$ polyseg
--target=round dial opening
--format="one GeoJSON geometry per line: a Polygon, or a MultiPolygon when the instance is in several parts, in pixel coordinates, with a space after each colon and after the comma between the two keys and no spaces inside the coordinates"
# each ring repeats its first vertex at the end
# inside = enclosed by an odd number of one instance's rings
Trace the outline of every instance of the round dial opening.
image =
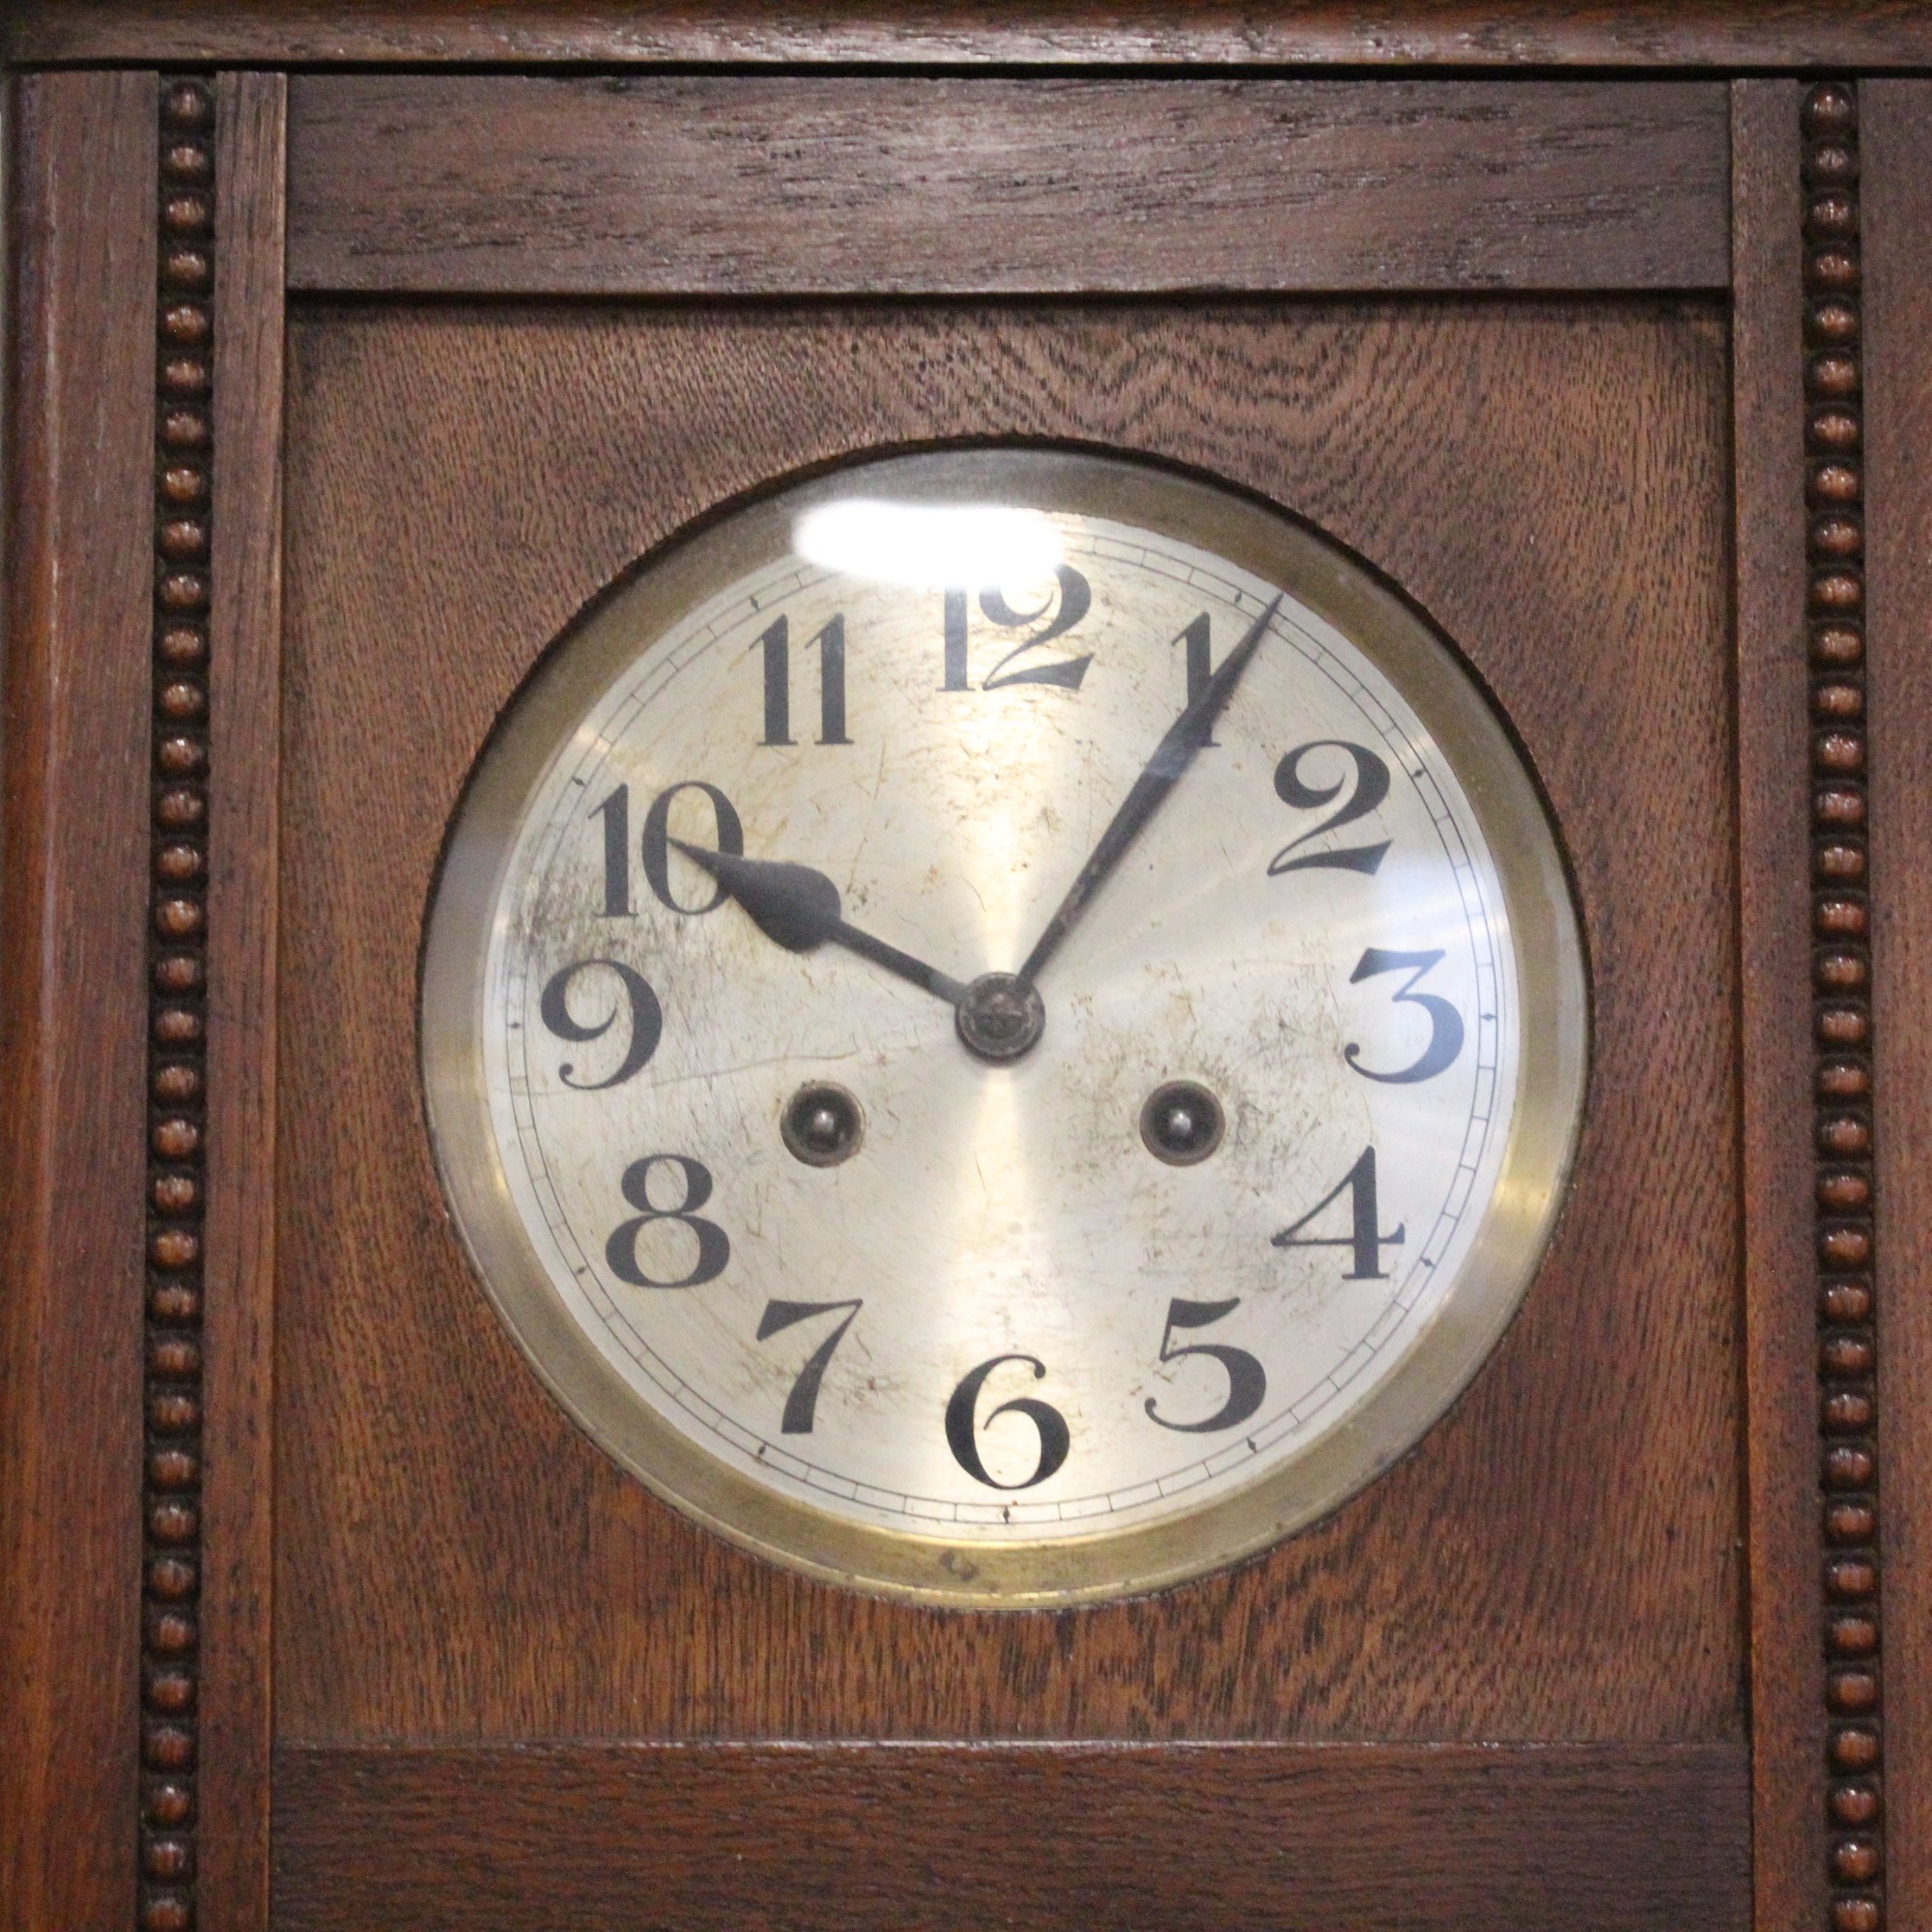
{"type": "Polygon", "coordinates": [[[430,918],[421,1038],[439,1168],[483,1284],[550,1388],[607,1451],[676,1505],[764,1554],[863,1587],[960,1604],[1042,1604],[1146,1590],[1246,1554],[1328,1510],[1418,1438],[1479,1366],[1524,1293],[1554,1216],[1583,1101],[1587,1009],[1580,947],[1555,841],[1516,751],[1464,669],[1413,612],[1338,548],[1236,492],[1125,460],[1007,448],[859,463],[761,500],[668,548],[558,642],[485,753],[457,816],[430,918]]]}

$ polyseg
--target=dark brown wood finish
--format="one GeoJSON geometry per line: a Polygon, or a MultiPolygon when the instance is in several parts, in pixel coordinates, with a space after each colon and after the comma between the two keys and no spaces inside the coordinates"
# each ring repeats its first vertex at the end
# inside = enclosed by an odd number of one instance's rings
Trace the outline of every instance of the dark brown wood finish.
{"type": "Polygon", "coordinates": [[[284,810],[305,835],[284,847],[277,1685],[282,1738],[1048,1736],[1729,1739],[1741,1727],[1740,1406],[1724,322],[1714,306],[1387,306],[658,311],[324,307],[297,315],[291,373],[284,810]],[[417,931],[446,817],[492,722],[552,636],[620,569],[689,517],[776,473],[853,447],[991,429],[1116,442],[1211,467],[1304,511],[1395,575],[1470,653],[1521,731],[1570,838],[1596,968],[1597,1071],[1575,1196],[1541,1282],[1496,1360],[1429,1442],[1330,1522],[1241,1571],[1138,1604],[1053,1616],[954,1616],[868,1602],[768,1569],[689,1526],[606,1463],[545,1397],[477,1291],[442,1215],[413,1078],[417,931]]]}
{"type": "Polygon", "coordinates": [[[524,76],[322,76],[298,78],[291,99],[290,283],[296,290],[490,294],[774,295],[1337,290],[1717,288],[1728,278],[1725,93],[1716,83],[1389,81],[1372,90],[1342,82],[841,77],[564,80],[524,76]]]}
{"type": "Polygon", "coordinates": [[[1932,1307],[1925,1290],[1925,1256],[1932,1251],[1932,1174],[1926,1159],[1928,1095],[1932,1095],[1932,284],[1925,244],[1932,228],[1932,81],[1869,82],[1861,89],[1866,282],[1871,772],[1874,1030],[1880,1052],[1875,1097],[1885,1634],[1886,1879],[1890,1925],[1907,1928],[1932,1922],[1932,1307]]]}
{"type": "Polygon", "coordinates": [[[0,1923],[14,1932],[132,1924],[140,1714],[144,1118],[151,611],[155,519],[156,77],[138,72],[25,77],[13,100],[15,148],[9,611],[5,727],[6,863],[0,892],[0,957],[7,1019],[0,1031],[0,1088],[7,1095],[5,1161],[0,1161],[0,1923]]]}
{"type": "Polygon", "coordinates": [[[202,1924],[242,1932],[268,1924],[272,1538],[272,1344],[275,1250],[276,894],[278,837],[285,80],[277,74],[226,74],[214,84],[215,211],[212,549],[207,676],[212,794],[208,847],[208,1128],[205,1286],[204,1577],[201,1605],[200,1738],[202,1757],[196,1902],[202,1924]]]}
{"type": "Polygon", "coordinates": [[[1752,1641],[1753,1849],[1759,1924],[1768,1927],[1818,1925],[1825,1916],[1825,1833],[1819,1788],[1825,1726],[1815,1583],[1824,1553],[1819,1536],[1810,1093],[1814,1054],[1809,979],[1809,758],[1800,169],[1800,86],[1776,78],[1734,84],[1732,140],[1734,174],[1733,420],[1736,468],[1740,909],[1745,1195],[1755,1207],[1745,1222],[1752,1641]]]}
{"type": "Polygon", "coordinates": [[[330,1747],[288,1750],[277,1756],[277,1924],[287,1932],[496,1932],[512,1922],[523,1932],[901,1932],[1003,1925],[1105,1932],[1327,1931],[1340,1923],[1426,1932],[1506,1925],[1514,1932],[1636,1932],[1686,1924],[1740,1932],[1750,1921],[1745,1750],[1741,1745],[1608,1749],[1578,1747],[690,1747],[425,1750],[330,1747]]]}
{"type": "Polygon", "coordinates": [[[1392,0],[1375,7],[1358,0],[1136,0],[1126,7],[1096,0],[1029,0],[991,11],[969,0],[918,0],[890,7],[776,7],[771,0],[676,0],[669,6],[620,0],[293,0],[269,9],[245,0],[20,0],[7,51],[19,62],[146,60],[278,64],[584,63],[1169,65],[1505,68],[1527,66],[1752,69],[1912,66],[1932,62],[1932,22],[1916,0],[1392,0]]]}
{"type": "Polygon", "coordinates": [[[1814,1230],[1823,1565],[1820,1636],[1825,1658],[1827,1867],[1833,1925],[1865,1931],[1883,1922],[1886,1823],[1878,1605],[1879,1492],[1873,1372],[1876,1335],[1871,1095],[1876,1049],[1871,1011],[1871,915],[1867,885],[1866,696],[1864,683],[1863,471],[1857,440],[1864,425],[1859,130],[1855,86],[1833,79],[1805,87],[1801,112],[1808,437],[1816,460],[1807,477],[1812,804],[1811,981],[1816,1003],[1814,1230]]]}

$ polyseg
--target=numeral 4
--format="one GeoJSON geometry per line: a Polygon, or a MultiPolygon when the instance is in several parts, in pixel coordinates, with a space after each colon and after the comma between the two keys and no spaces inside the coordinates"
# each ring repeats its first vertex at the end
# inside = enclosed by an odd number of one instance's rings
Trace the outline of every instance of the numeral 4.
{"type": "Polygon", "coordinates": [[[1401,1245],[1406,1239],[1406,1222],[1390,1234],[1378,1234],[1377,1155],[1372,1144],[1365,1149],[1348,1174],[1307,1213],[1270,1238],[1273,1247],[1345,1247],[1351,1251],[1352,1266],[1343,1278],[1349,1280],[1387,1279],[1387,1274],[1378,1266],[1381,1245],[1401,1245]],[[1301,1234],[1346,1190],[1350,1194],[1350,1231],[1347,1236],[1332,1236],[1301,1234]]]}

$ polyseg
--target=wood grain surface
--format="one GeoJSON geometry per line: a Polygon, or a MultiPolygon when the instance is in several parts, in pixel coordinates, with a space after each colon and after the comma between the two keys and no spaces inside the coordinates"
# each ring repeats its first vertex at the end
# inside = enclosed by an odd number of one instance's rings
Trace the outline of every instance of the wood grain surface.
{"type": "Polygon", "coordinates": [[[0,1091],[6,1094],[0,1189],[0,1925],[12,1932],[134,1922],[139,1744],[149,730],[154,492],[156,85],[152,73],[27,76],[14,90],[15,152],[9,497],[10,570],[4,724],[6,863],[0,884],[0,1091]]]}
{"type": "Polygon", "coordinates": [[[283,163],[287,83],[277,74],[229,74],[215,82],[216,251],[210,641],[211,812],[209,841],[208,1143],[205,1238],[203,1542],[197,1904],[203,1922],[229,1932],[261,1932],[268,1922],[272,1544],[272,1357],[275,1203],[276,903],[279,754],[281,415],[283,377],[283,163]]]}
{"type": "Polygon", "coordinates": [[[1171,290],[1693,289],[1728,280],[1726,96],[1717,83],[1139,80],[820,76],[560,79],[511,75],[327,75],[298,77],[291,97],[290,279],[296,290],[490,294],[1013,294],[1171,290]]]}
{"type": "Polygon", "coordinates": [[[1932,62],[1932,20],[1918,0],[1183,0],[1179,1],[1023,0],[991,11],[970,0],[896,0],[896,4],[777,6],[765,0],[285,0],[270,9],[253,0],[16,0],[2,46],[20,63],[89,61],[253,62],[265,65],[487,63],[633,64],[1172,65],[1389,67],[1426,63],[1479,68],[1552,66],[1748,69],[1918,66],[1932,62]]]}
{"type": "Polygon", "coordinates": [[[276,1684],[281,1739],[1021,1737],[1736,1740],[1742,1723],[1741,1386],[1725,323],[1705,304],[1404,304],[675,309],[312,306],[295,316],[290,375],[283,815],[304,833],[283,846],[276,1684]],[[1568,839],[1595,969],[1596,1067],[1573,1198],[1525,1311],[1469,1394],[1415,1453],[1326,1523],[1246,1567],[1148,1601],[1057,1614],[971,1616],[871,1602],[765,1567],[693,1527],[613,1468],[547,1400],[469,1273],[438,1195],[415,1080],[416,946],[443,829],[473,756],[539,654],[587,598],[683,522],[780,472],[864,447],[983,432],[1106,441],[1213,469],[1311,517],[1396,578],[1468,653],[1520,733],[1568,839]]]}
{"type": "Polygon", "coordinates": [[[276,1923],[287,1932],[496,1932],[512,1923],[524,1932],[921,1932],[1017,1925],[1048,1932],[1324,1932],[1341,1923],[1413,1932],[1506,1926],[1513,1932],[1650,1932],[1669,1924],[1741,1932],[1750,1919],[1744,1747],[1737,1744],[1682,1747],[704,1747],[497,1749],[298,1748],[278,1753],[276,1923]]]}
{"type": "Polygon", "coordinates": [[[1926,1258],[1932,1251],[1932,273],[1925,243],[1932,227],[1932,84],[1883,80],[1861,88],[1867,368],[1870,777],[1874,1034],[1879,1059],[1874,1087],[1885,1678],[1887,1889],[1891,1924],[1932,1924],[1932,1297],[1927,1297],[1926,1258]]]}
{"type": "Polygon", "coordinates": [[[1740,909],[1746,1269],[1755,1885],[1762,1926],[1822,1924],[1826,1915],[1824,1814],[1820,1800],[1825,1732],[1817,1578],[1821,1571],[1812,1192],[1808,663],[1799,85],[1772,78],[1733,86],[1734,242],[1733,380],[1736,517],[1740,909]]]}

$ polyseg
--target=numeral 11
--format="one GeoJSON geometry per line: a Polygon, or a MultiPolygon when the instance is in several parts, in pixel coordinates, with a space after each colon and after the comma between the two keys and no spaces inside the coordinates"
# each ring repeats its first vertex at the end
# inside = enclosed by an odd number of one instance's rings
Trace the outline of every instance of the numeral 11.
{"type": "MultiPolygon", "coordinates": [[[[790,734],[790,648],[787,617],[781,613],[753,644],[762,652],[764,686],[764,746],[784,746],[796,743],[790,734]]],[[[834,615],[805,646],[818,648],[820,659],[820,745],[842,745],[852,743],[846,732],[845,677],[845,639],[842,614],[834,615]]]]}

